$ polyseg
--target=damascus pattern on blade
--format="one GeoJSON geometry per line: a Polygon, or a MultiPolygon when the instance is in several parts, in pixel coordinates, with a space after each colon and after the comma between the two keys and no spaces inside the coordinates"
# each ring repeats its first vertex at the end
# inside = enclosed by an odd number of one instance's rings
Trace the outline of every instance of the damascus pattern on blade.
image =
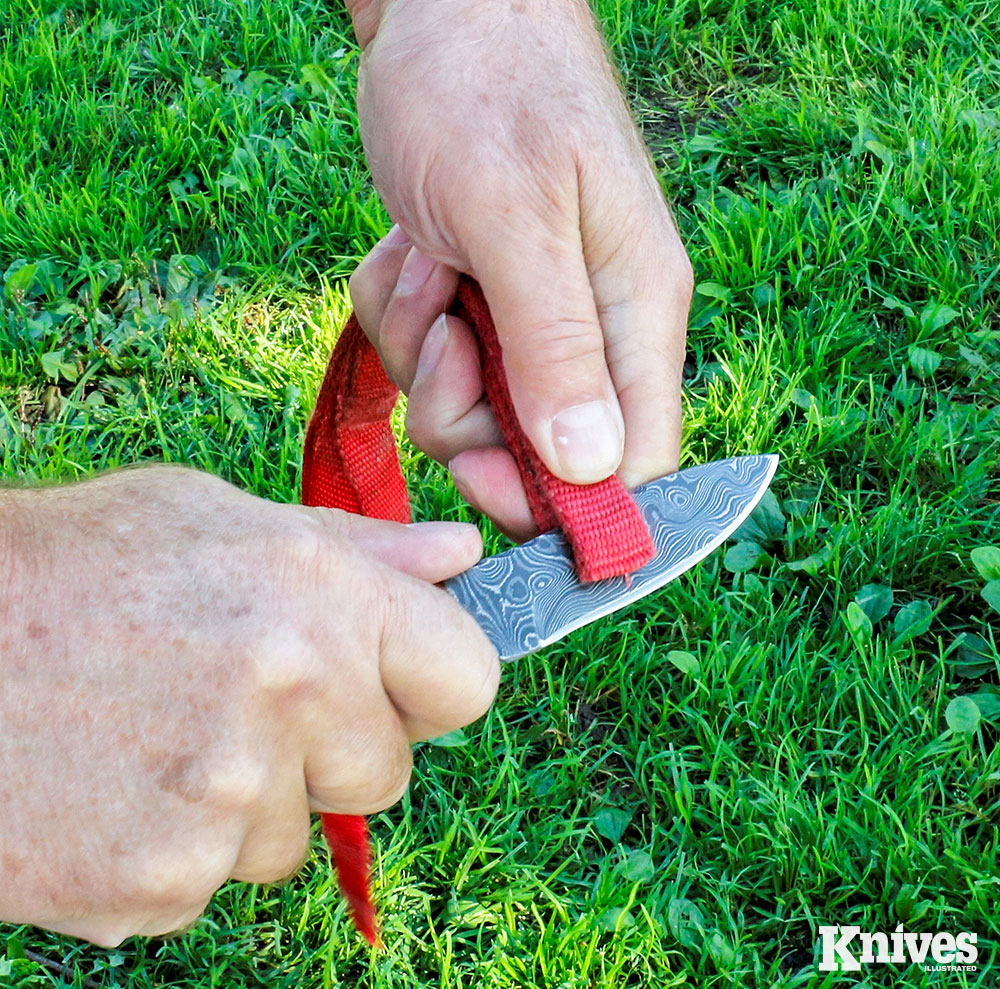
{"type": "Polygon", "coordinates": [[[641,486],[632,493],[652,533],[657,552],[650,562],[630,575],[584,584],[577,579],[567,543],[558,531],[547,533],[497,556],[486,558],[470,570],[446,582],[446,589],[474,616],[505,661],[518,658],[542,648],[578,628],[623,607],[664,586],[716,549],[745,521],[770,484],[779,460],[774,454],[734,458],[695,466],[641,486]]]}

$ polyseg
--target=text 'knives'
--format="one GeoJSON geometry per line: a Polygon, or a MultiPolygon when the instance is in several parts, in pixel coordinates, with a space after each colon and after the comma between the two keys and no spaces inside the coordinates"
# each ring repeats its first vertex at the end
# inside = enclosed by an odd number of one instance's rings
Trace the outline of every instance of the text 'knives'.
{"type": "Polygon", "coordinates": [[[667,584],[710,554],[740,527],[766,492],[778,465],[777,454],[732,458],[694,466],[640,486],[632,494],[650,528],[657,554],[643,567],[626,576],[586,583],[578,581],[567,543],[559,531],[548,532],[524,544],[484,560],[443,585],[478,622],[504,661],[525,656],[559,639],[578,628],[641,599],[667,584]]]}

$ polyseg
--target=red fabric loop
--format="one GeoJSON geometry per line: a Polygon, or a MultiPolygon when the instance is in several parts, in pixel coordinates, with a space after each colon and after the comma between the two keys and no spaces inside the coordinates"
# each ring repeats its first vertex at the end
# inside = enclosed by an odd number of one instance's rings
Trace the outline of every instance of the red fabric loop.
{"type": "MultiPolygon", "coordinates": [[[[330,360],[307,432],[303,461],[302,502],[407,523],[411,520],[408,498],[389,418],[399,395],[353,314],[342,332],[330,360]]],[[[652,538],[633,499],[615,476],[593,485],[579,486],[566,483],[549,472],[519,426],[507,384],[499,340],[482,291],[474,280],[462,277],[452,312],[469,322],[478,340],[486,392],[506,441],[518,465],[536,524],[542,532],[559,525],[571,546],[580,580],[589,581],[625,574],[647,563],[654,553],[652,538]]],[[[363,816],[324,814],[322,822],[340,884],[358,930],[374,945],[378,940],[370,887],[371,855],[367,825],[363,816]]]]}

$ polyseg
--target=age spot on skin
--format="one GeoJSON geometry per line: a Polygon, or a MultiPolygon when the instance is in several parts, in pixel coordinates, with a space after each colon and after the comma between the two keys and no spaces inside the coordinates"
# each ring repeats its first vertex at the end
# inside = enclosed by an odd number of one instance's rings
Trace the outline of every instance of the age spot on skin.
{"type": "Polygon", "coordinates": [[[10,883],[15,879],[22,874],[25,868],[25,861],[19,857],[12,853],[4,853],[0,862],[2,869],[0,869],[6,883],[10,883]]]}
{"type": "Polygon", "coordinates": [[[162,791],[175,794],[188,803],[197,803],[204,798],[206,789],[205,781],[195,774],[196,757],[187,753],[167,756],[157,771],[155,779],[156,784],[162,791]]]}
{"type": "Polygon", "coordinates": [[[26,634],[28,638],[36,640],[42,639],[47,637],[50,629],[45,625],[38,622],[32,622],[27,625],[26,634]]]}

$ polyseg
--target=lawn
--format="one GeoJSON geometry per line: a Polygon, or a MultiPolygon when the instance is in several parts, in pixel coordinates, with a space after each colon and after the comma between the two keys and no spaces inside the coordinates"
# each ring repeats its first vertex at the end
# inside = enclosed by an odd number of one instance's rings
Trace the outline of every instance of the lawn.
{"type": "MultiPolygon", "coordinates": [[[[496,707],[463,734],[417,748],[412,788],[400,806],[373,819],[385,949],[375,954],[352,932],[320,844],[297,879],[281,887],[226,886],[194,930],[169,941],[130,940],[113,952],[29,928],[0,927],[0,986],[33,987],[595,987],[1000,986],[1000,749],[1000,549],[1000,448],[1000,27],[995,0],[597,0],[596,7],[690,251],[698,285],[691,319],[683,463],[772,450],[783,458],[770,503],[729,546],[653,597],[505,670],[496,707]],[[816,972],[818,925],[979,933],[980,971],[942,974],[891,964],[847,977],[816,972]]],[[[0,443],[4,479],[67,480],[140,459],[191,463],[280,502],[297,498],[303,428],[330,348],[346,315],[343,278],[388,225],[363,164],[353,99],[357,52],[340,6],[320,0],[66,0],[0,0],[0,443]]],[[[408,449],[404,457],[418,518],[471,518],[441,468],[408,449]]]]}

